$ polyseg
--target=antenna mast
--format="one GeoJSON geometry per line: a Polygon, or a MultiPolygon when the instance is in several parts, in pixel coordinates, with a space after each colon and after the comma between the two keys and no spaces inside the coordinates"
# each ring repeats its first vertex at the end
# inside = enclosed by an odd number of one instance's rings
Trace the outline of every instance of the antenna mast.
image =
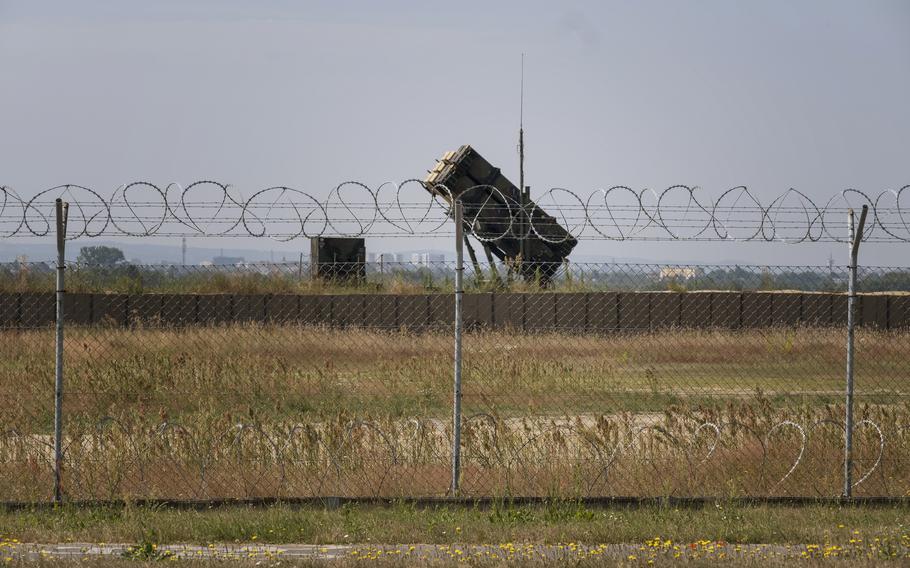
{"type": "Polygon", "coordinates": [[[526,249],[525,244],[526,238],[524,223],[525,217],[525,208],[529,192],[525,186],[524,173],[524,148],[523,125],[523,104],[524,82],[524,52],[521,56],[520,104],[519,152],[519,181],[520,201],[521,209],[519,226],[521,231],[520,238],[520,250],[521,264],[524,265],[526,254],[526,249]]]}
{"type": "Polygon", "coordinates": [[[524,52],[521,55],[521,70],[520,93],[520,117],[519,140],[519,158],[520,162],[519,167],[520,180],[519,188],[523,195],[524,191],[524,151],[523,128],[523,96],[524,74],[524,52]]]}

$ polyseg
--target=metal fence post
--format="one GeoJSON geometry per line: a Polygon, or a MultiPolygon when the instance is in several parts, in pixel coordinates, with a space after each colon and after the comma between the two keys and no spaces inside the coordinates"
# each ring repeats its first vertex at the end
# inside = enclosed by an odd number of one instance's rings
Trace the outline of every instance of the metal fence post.
{"type": "Polygon", "coordinates": [[[463,231],[463,204],[458,200],[454,199],[455,215],[456,264],[455,269],[455,337],[454,370],[453,432],[451,492],[453,497],[458,495],[460,482],[461,434],[461,404],[462,394],[461,390],[462,372],[462,342],[463,320],[462,310],[463,290],[463,246],[464,242],[463,231]]]}
{"type": "Polygon", "coordinates": [[[861,214],[858,227],[855,227],[853,208],[848,211],[848,227],[850,238],[850,256],[847,307],[847,350],[846,373],[845,444],[844,469],[844,485],[843,496],[849,499],[852,495],[852,478],[853,414],[854,382],[854,353],[855,307],[858,255],[858,251],[869,206],[864,205],[861,214]]]}
{"type": "Polygon", "coordinates": [[[63,350],[64,328],[64,296],[65,244],[68,210],[68,204],[57,198],[56,203],[56,234],[57,240],[56,295],[55,384],[54,440],[54,502],[59,504],[62,500],[62,468],[63,454],[62,450],[63,394],[63,350]]]}

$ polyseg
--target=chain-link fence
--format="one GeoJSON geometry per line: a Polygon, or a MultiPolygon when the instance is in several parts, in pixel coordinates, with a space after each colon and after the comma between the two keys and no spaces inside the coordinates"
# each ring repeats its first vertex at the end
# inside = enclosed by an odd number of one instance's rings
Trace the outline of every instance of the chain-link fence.
{"type": "MultiPolygon", "coordinates": [[[[62,491],[70,500],[136,498],[191,499],[328,496],[440,496],[450,494],[453,447],[454,263],[373,263],[317,267],[303,263],[232,266],[67,266],[65,307],[62,491]]],[[[845,267],[685,266],[568,263],[547,268],[544,280],[506,265],[470,264],[465,269],[460,488],[464,496],[837,496],[843,492],[847,284],[845,267]]],[[[0,380],[5,399],[0,415],[0,501],[43,501],[54,496],[54,265],[18,263],[0,266],[0,380]]],[[[857,304],[853,492],[863,496],[902,496],[910,489],[910,269],[866,268],[860,270],[857,304]]]]}

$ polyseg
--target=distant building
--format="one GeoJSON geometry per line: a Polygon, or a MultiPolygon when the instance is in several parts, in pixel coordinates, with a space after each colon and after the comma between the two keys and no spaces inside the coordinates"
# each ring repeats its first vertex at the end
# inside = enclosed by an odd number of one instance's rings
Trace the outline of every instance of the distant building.
{"type": "Polygon", "coordinates": [[[403,255],[399,254],[391,253],[368,253],[367,257],[367,261],[373,263],[389,263],[404,262],[403,255]]]}
{"type": "Polygon", "coordinates": [[[246,260],[242,257],[218,256],[212,258],[212,265],[217,266],[231,266],[243,264],[246,260]]]}
{"type": "Polygon", "coordinates": [[[411,257],[411,262],[421,266],[430,266],[435,264],[445,262],[445,255],[440,253],[414,253],[411,257]]]}
{"type": "Polygon", "coordinates": [[[661,267],[659,275],[660,279],[688,280],[698,276],[698,272],[695,268],[683,267],[667,267],[662,269],[661,267]]]}

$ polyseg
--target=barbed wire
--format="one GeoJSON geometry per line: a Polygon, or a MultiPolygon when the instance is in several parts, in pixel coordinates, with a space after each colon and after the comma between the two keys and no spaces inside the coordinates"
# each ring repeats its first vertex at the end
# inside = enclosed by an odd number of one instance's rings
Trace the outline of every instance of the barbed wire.
{"type": "Polygon", "coordinates": [[[196,181],[184,187],[176,183],[161,186],[144,180],[121,185],[108,197],[83,185],[65,184],[45,189],[26,199],[9,187],[0,185],[0,238],[45,236],[53,233],[54,201],[59,197],[70,203],[67,239],[107,236],[136,237],[264,237],[282,241],[321,236],[374,237],[443,236],[455,233],[451,223],[453,194],[466,205],[465,222],[479,240],[536,239],[555,244],[571,239],[602,240],[808,242],[847,242],[846,217],[847,209],[868,206],[870,211],[863,237],[867,241],[910,243],[910,185],[873,194],[847,188],[821,203],[796,189],[788,189],[764,204],[746,185],[729,188],[713,199],[697,186],[674,185],[659,191],[617,185],[584,195],[565,188],[550,188],[531,204],[519,204],[494,186],[480,185],[458,190],[413,179],[398,183],[386,182],[375,188],[353,180],[336,185],[324,199],[288,186],[273,186],[255,191],[246,199],[234,186],[211,180],[196,181]]]}

